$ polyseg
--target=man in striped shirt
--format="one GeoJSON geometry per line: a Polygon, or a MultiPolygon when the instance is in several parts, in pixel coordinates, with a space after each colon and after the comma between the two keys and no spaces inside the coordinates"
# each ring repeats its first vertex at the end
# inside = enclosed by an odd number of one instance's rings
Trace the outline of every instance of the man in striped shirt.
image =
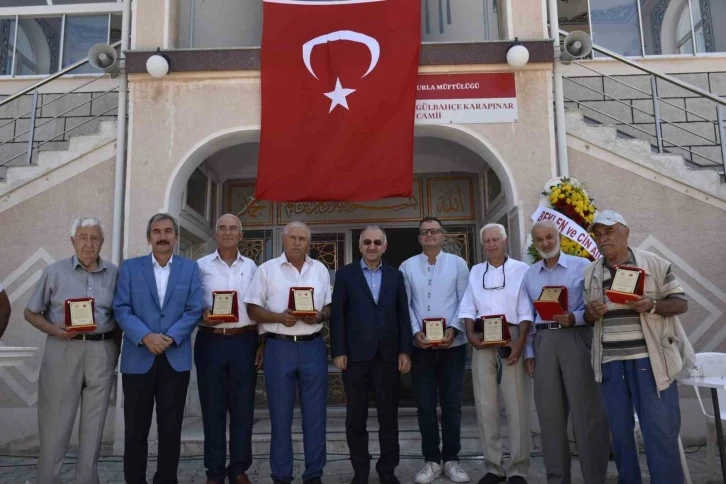
{"type": "Polygon", "coordinates": [[[679,283],[672,272],[670,263],[654,254],[628,246],[629,227],[621,215],[609,209],[598,214],[589,228],[603,257],[586,268],[584,277],[585,321],[594,326],[592,361],[596,381],[601,383],[602,396],[611,431],[613,448],[621,484],[642,484],[637,447],[634,437],[634,409],[638,416],[645,443],[646,455],[651,481],[661,484],[681,484],[685,481],[679,451],[680,414],[676,376],[693,359],[693,351],[677,316],[687,311],[688,302],[679,283]],[[615,266],[631,266],[645,270],[643,296],[620,305],[611,301],[605,291],[611,289],[616,270],[615,266]]]}

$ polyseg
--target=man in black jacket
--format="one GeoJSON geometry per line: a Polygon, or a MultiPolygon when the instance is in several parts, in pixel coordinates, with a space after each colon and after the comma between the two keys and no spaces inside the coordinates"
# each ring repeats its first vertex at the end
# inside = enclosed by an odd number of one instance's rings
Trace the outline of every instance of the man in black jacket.
{"type": "Polygon", "coordinates": [[[347,402],[346,435],[355,474],[352,484],[367,483],[371,458],[368,452],[368,435],[366,427],[369,392],[373,390],[378,414],[381,455],[376,465],[381,484],[399,484],[394,471],[399,462],[400,452],[398,437],[398,405],[400,389],[400,373],[409,372],[412,338],[408,306],[403,275],[395,268],[381,261],[387,247],[385,231],[377,226],[369,226],[361,233],[359,245],[362,256],[361,260],[348,265],[339,270],[336,276],[332,302],[331,325],[331,350],[335,366],[342,371],[347,402]]]}

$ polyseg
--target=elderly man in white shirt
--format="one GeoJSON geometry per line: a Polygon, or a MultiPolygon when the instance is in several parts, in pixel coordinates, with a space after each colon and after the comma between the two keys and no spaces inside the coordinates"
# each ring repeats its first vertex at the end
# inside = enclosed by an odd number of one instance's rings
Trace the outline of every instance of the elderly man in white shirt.
{"type": "Polygon", "coordinates": [[[530,404],[532,397],[532,384],[525,369],[524,360],[533,354],[531,332],[532,310],[528,299],[520,296],[524,276],[528,268],[527,264],[510,258],[506,253],[507,237],[505,228],[499,224],[487,224],[481,229],[480,236],[488,261],[473,267],[470,273],[469,284],[460,307],[459,317],[465,320],[467,337],[474,348],[472,359],[472,374],[477,418],[484,448],[486,474],[480,479],[479,484],[492,484],[508,480],[512,484],[525,484],[529,466],[530,442],[530,404]],[[512,341],[505,346],[483,344],[481,332],[474,333],[475,320],[483,317],[505,315],[512,341]],[[499,390],[502,394],[509,428],[509,439],[510,459],[506,469],[503,465],[500,431],[499,390]]]}
{"type": "Polygon", "coordinates": [[[266,262],[259,267],[244,298],[250,318],[258,322],[266,340],[264,355],[264,369],[272,432],[270,455],[271,476],[275,484],[290,483],[293,479],[293,457],[291,427],[296,396],[299,391],[302,414],[302,426],[304,437],[305,470],[302,477],[304,484],[320,484],[326,460],[327,349],[321,335],[322,323],[330,317],[331,294],[329,273],[324,265],[308,257],[311,235],[308,225],[298,221],[292,221],[283,230],[284,253],[280,257],[266,262]],[[292,313],[290,294],[292,288],[313,288],[314,313],[307,316],[297,316],[292,313]]]}
{"type": "Polygon", "coordinates": [[[199,327],[195,344],[195,361],[204,431],[204,463],[209,484],[225,484],[227,477],[230,484],[251,484],[246,473],[252,462],[251,442],[257,369],[261,366],[261,352],[258,347],[257,325],[248,316],[243,299],[258,267],[253,261],[239,253],[238,246],[243,237],[240,219],[234,214],[224,214],[216,223],[215,238],[218,247],[216,251],[198,260],[200,270],[204,300],[203,322],[199,327]],[[215,291],[234,291],[237,302],[237,311],[228,316],[213,314],[215,291]],[[227,414],[229,414],[229,444],[230,462],[226,468],[227,414]]]}

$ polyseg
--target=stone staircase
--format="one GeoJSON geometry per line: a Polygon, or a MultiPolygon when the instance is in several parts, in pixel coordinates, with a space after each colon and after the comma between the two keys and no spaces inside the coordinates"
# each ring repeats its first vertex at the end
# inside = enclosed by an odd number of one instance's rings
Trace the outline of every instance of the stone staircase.
{"type": "Polygon", "coordinates": [[[96,133],[90,134],[71,136],[68,142],[67,149],[54,151],[41,151],[37,153],[36,163],[30,165],[8,166],[0,167],[0,200],[5,199],[9,194],[23,186],[75,161],[83,158],[90,154],[105,148],[104,156],[108,154],[112,156],[115,149],[114,142],[116,138],[117,120],[105,120],[100,123],[96,133]]]}
{"type": "Polygon", "coordinates": [[[693,168],[688,166],[683,156],[675,154],[664,154],[654,153],[650,142],[642,139],[632,137],[618,131],[612,124],[602,124],[588,120],[580,110],[566,110],[566,123],[568,137],[573,137],[600,148],[614,153],[634,163],[642,166],[664,176],[678,181],[710,196],[726,201],[726,184],[724,184],[724,172],[722,166],[713,169],[693,168]]]}
{"type": "MultiPolygon", "coordinates": [[[[418,458],[421,454],[421,440],[415,408],[400,408],[399,413],[399,440],[402,457],[418,458]]],[[[347,457],[349,453],[345,433],[345,421],[346,409],[342,407],[328,407],[327,416],[327,456],[347,457]]],[[[481,444],[474,406],[462,408],[461,443],[461,456],[479,456],[482,452],[481,444]]],[[[266,456],[270,454],[271,425],[267,409],[255,410],[252,441],[252,452],[254,456],[266,456]]],[[[196,456],[203,455],[204,436],[201,417],[186,418],[182,432],[182,456],[196,456]]],[[[375,456],[381,452],[378,440],[378,425],[375,408],[370,408],[368,424],[369,438],[369,452],[375,456]]],[[[293,453],[303,454],[303,439],[300,410],[296,406],[293,422],[293,453]]],[[[500,425],[504,451],[508,453],[508,433],[505,419],[503,418],[500,425]]],[[[532,433],[532,452],[538,453],[541,449],[539,435],[532,433]]],[[[149,444],[149,451],[154,455],[157,451],[157,442],[152,435],[149,444]]]]}

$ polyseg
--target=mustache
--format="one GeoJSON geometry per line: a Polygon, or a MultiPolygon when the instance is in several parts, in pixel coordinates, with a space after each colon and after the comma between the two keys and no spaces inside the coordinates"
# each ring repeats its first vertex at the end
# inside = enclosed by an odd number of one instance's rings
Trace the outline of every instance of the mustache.
{"type": "Polygon", "coordinates": [[[158,242],[157,240],[157,245],[169,245],[169,242],[165,240],[159,240],[158,242]]]}

